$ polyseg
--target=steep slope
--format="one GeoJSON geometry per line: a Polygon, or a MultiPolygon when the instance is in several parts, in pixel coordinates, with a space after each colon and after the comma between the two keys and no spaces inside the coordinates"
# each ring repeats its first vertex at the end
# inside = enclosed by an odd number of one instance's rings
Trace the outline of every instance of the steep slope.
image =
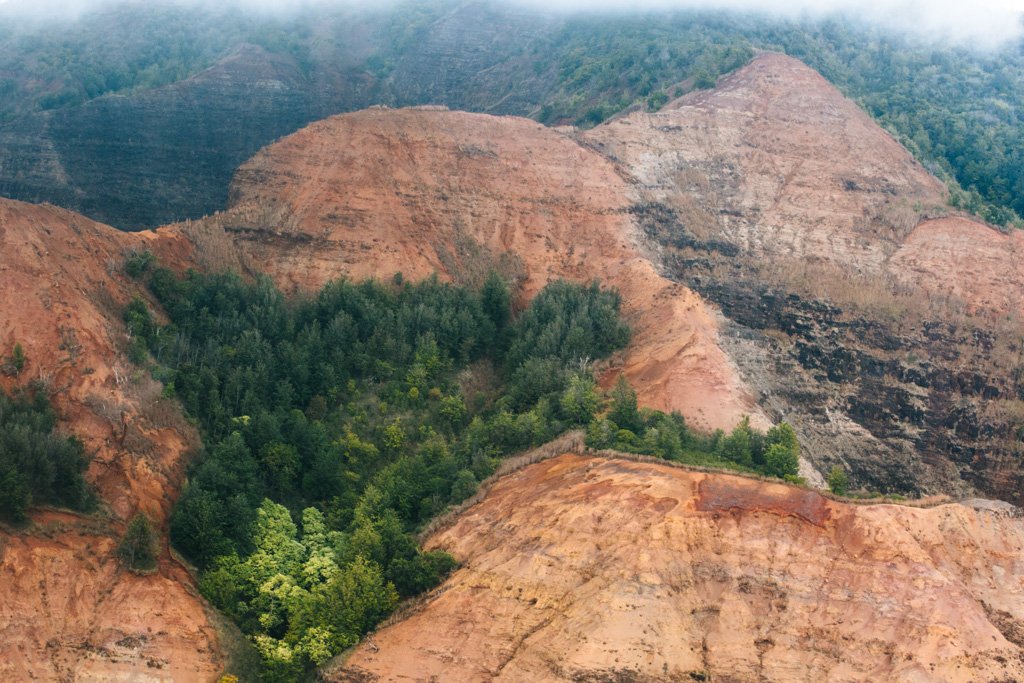
{"type": "Polygon", "coordinates": [[[656,464],[566,455],[525,468],[498,481],[482,501],[459,516],[453,526],[432,536],[427,545],[448,549],[464,564],[408,616],[380,630],[324,676],[331,681],[441,680],[562,681],[628,680],[632,681],[733,680],[807,681],[848,680],[937,682],[1013,680],[1023,675],[1024,593],[1024,526],[1018,509],[977,503],[921,509],[892,505],[855,505],[833,502],[807,490],[726,475],[697,473],[656,464]]]}
{"type": "Polygon", "coordinates": [[[1005,312],[1024,313],[1024,299],[1014,295],[1024,287],[1021,271],[1013,265],[1012,239],[998,239],[992,228],[965,217],[928,224],[925,219],[947,213],[944,186],[913,159],[912,155],[820,75],[796,59],[766,52],[742,69],[722,79],[715,89],[688,94],[654,114],[635,113],[586,133],[587,140],[619,162],[636,178],[648,201],[668,204],[685,216],[685,228],[695,239],[723,240],[754,256],[828,263],[856,273],[888,273],[940,294],[954,289],[969,304],[1005,312]],[[898,251],[927,251],[916,246],[932,239],[943,254],[931,260],[892,256],[898,251]],[[976,250],[998,275],[981,275],[984,269],[956,267],[970,261],[976,250]],[[958,261],[950,256],[951,248],[971,244],[958,261]],[[1005,299],[988,299],[999,290],[1007,292],[1005,299]],[[942,248],[940,242],[953,239],[960,243],[942,248]],[[912,277],[905,278],[909,260],[913,260],[912,277]],[[993,256],[1002,247],[1007,255],[993,256]]]}
{"type": "Polygon", "coordinates": [[[910,154],[816,72],[794,58],[766,52],[735,73],[723,78],[713,90],[694,92],[671,103],[655,114],[635,113],[592,130],[584,137],[623,165],[635,177],[649,199],[693,212],[685,226],[699,237],[713,236],[760,255],[829,261],[862,271],[878,272],[888,256],[917,223],[921,212],[945,205],[944,188],[910,154]]]}
{"type": "Polygon", "coordinates": [[[661,245],[668,272],[718,305],[738,325],[726,327],[723,341],[768,413],[794,423],[820,471],[839,465],[853,473],[856,483],[885,491],[965,491],[973,485],[995,496],[1020,502],[1024,450],[1015,435],[1024,424],[1024,391],[1018,374],[1024,277],[1017,262],[1020,240],[965,217],[949,216],[943,186],[868,116],[811,69],[791,57],[766,52],[720,82],[713,90],[690,93],[653,114],[634,113],[587,132],[583,140],[615,161],[622,172],[636,179],[639,200],[634,210],[646,233],[661,245]]]}
{"type": "Polygon", "coordinates": [[[287,290],[316,288],[337,276],[390,278],[395,272],[414,279],[436,272],[447,278],[479,279],[490,266],[521,277],[525,296],[529,298],[553,278],[581,280],[596,278],[620,290],[635,336],[620,364],[647,406],[680,410],[697,426],[730,428],[747,412],[764,424],[726,356],[717,348],[717,316],[694,293],[661,277],[647,256],[631,213],[632,191],[607,160],[558,133],[528,120],[429,109],[376,109],[335,117],[312,125],[268,147],[241,167],[232,186],[230,209],[203,221],[173,227],[196,243],[199,251],[271,276],[287,290]]]}
{"type": "Polygon", "coordinates": [[[217,636],[185,572],[165,554],[157,574],[139,578],[121,569],[114,552],[126,519],[140,509],[161,524],[169,510],[184,473],[183,455],[196,444],[195,434],[172,405],[160,400],[160,387],[131,367],[120,354],[127,341],[119,312],[136,290],[119,272],[127,251],[150,247],[170,263],[182,263],[190,253],[189,245],[153,235],[128,235],[58,208],[0,200],[0,342],[5,356],[17,341],[24,347],[27,363],[19,377],[0,377],[5,388],[36,382],[51,395],[63,429],[81,439],[91,460],[86,478],[101,498],[101,509],[92,519],[56,512],[36,512],[27,531],[0,532],[0,671],[6,680],[109,680],[114,679],[181,680],[210,678],[220,670],[217,636]]]}
{"type": "Polygon", "coordinates": [[[1024,316],[1024,231],[1014,231],[1008,234],[961,217],[950,217],[921,222],[907,237],[887,264],[890,272],[906,281],[922,285],[925,289],[964,303],[973,311],[1024,316]]]}
{"type": "Polygon", "coordinates": [[[104,96],[78,106],[35,114],[0,127],[0,195],[31,201],[50,201],[126,230],[151,227],[190,215],[203,215],[224,206],[227,185],[237,166],[267,143],[325,115],[369,104],[367,92],[373,82],[365,73],[345,67],[307,72],[294,58],[268,52],[257,46],[243,45],[210,68],[179,83],[137,93],[104,96]]]}

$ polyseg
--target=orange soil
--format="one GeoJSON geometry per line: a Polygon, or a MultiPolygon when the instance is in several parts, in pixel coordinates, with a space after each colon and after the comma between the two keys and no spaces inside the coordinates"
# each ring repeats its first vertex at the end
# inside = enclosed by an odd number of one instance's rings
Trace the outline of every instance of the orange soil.
{"type": "MultiPolygon", "coordinates": [[[[0,670],[8,679],[209,680],[221,667],[216,636],[186,574],[164,552],[159,573],[142,579],[119,570],[111,555],[125,519],[141,509],[163,524],[183,478],[185,454],[196,438],[177,415],[159,411],[158,388],[136,377],[121,352],[128,341],[119,311],[139,289],[118,273],[127,249],[152,248],[167,265],[230,265],[268,273],[287,290],[312,289],[337,276],[465,277],[495,263],[522,275],[527,298],[553,278],[599,279],[620,289],[635,337],[617,362],[649,406],[680,410],[696,425],[729,427],[745,412],[766,423],[717,341],[718,314],[692,292],[659,276],[628,208],[640,201],[672,204],[700,236],[722,236],[759,255],[827,260],[861,272],[890,271],[983,308],[1021,310],[1020,241],[963,218],[919,222],[942,199],[943,189],[901,147],[815,73],[789,57],[763,55],[709,92],[691,94],[656,114],[632,114],[575,139],[529,121],[436,110],[372,110],[321,121],[269,147],[243,166],[234,183],[230,210],[203,221],[127,235],[57,208],[0,200],[0,354],[22,342],[29,362],[20,378],[0,378],[6,388],[40,377],[51,385],[63,428],[81,437],[93,459],[88,474],[110,514],[92,518],[38,511],[28,533],[0,533],[0,670]]],[[[958,506],[921,510],[889,506],[851,507],[778,485],[658,467],[567,457],[514,474],[433,543],[451,549],[467,564],[413,617],[384,631],[349,662],[387,677],[435,671],[459,679],[551,680],[639,671],[654,680],[706,670],[721,678],[788,680],[964,680],[986,676],[1021,676],[1019,651],[1005,639],[1022,633],[1021,521],[958,506]]]]}
{"type": "Polygon", "coordinates": [[[952,217],[923,222],[915,228],[889,262],[891,271],[910,281],[920,283],[932,291],[949,295],[966,303],[972,310],[1010,312],[1024,316],[1024,231],[1017,230],[1007,234],[960,217],[952,217]]]}
{"type": "Polygon", "coordinates": [[[81,439],[92,461],[86,476],[103,501],[99,520],[85,524],[77,515],[36,512],[29,533],[0,533],[0,673],[5,680],[202,680],[211,678],[221,669],[216,636],[185,572],[165,554],[158,574],[142,579],[120,569],[113,555],[124,520],[141,509],[160,525],[168,514],[184,472],[183,455],[196,438],[181,420],[159,426],[142,414],[160,394],[146,381],[132,381],[133,369],[120,353],[127,340],[119,311],[138,290],[119,273],[127,251],[149,245],[172,265],[189,257],[189,245],[155,236],[126,234],[57,208],[0,200],[0,353],[7,355],[17,341],[24,349],[28,363],[18,378],[0,377],[5,389],[42,379],[48,384],[63,429],[81,439]]]}
{"type": "Polygon", "coordinates": [[[728,475],[697,473],[662,465],[563,454],[500,479],[481,502],[460,515],[453,526],[434,535],[426,545],[451,551],[463,565],[413,613],[376,633],[326,674],[329,681],[464,680],[537,681],[624,680],[914,681],[918,683],[1014,679],[1024,676],[1020,647],[1024,633],[1024,522],[1010,510],[983,510],[953,504],[927,509],[888,505],[855,505],[831,501],[804,489],[728,475]]]}
{"type": "MultiPolygon", "coordinates": [[[[193,235],[226,232],[238,243],[238,262],[271,275],[285,289],[313,289],[338,276],[387,278],[398,272],[414,280],[436,272],[448,280],[480,267],[483,260],[518,262],[527,298],[554,278],[597,279],[620,290],[635,336],[620,364],[646,406],[681,410],[695,425],[730,428],[745,414],[752,413],[760,426],[767,424],[717,343],[717,314],[694,293],[661,277],[643,250],[637,229],[629,213],[633,192],[609,161],[564,136],[531,121],[433,109],[376,109],[335,117],[312,125],[264,149],[240,169],[233,184],[231,209],[196,225],[172,228],[193,235]]],[[[212,242],[224,244],[222,233],[212,242]]]]}

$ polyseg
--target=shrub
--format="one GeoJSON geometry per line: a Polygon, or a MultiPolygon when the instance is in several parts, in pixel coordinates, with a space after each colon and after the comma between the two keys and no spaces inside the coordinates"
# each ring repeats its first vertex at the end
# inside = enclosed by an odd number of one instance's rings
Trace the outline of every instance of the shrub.
{"type": "Polygon", "coordinates": [[[118,556],[132,571],[143,573],[155,570],[157,565],[157,554],[156,539],[150,522],[145,515],[137,514],[130,522],[123,538],[118,548],[118,556]]]}
{"type": "Polygon", "coordinates": [[[134,251],[129,254],[125,262],[124,267],[125,273],[131,277],[137,279],[149,271],[156,259],[152,252],[147,249],[142,251],[134,251]]]}
{"type": "Polygon", "coordinates": [[[830,490],[837,495],[845,495],[848,491],[848,478],[844,470],[838,466],[834,466],[830,472],[827,480],[830,490]]]}

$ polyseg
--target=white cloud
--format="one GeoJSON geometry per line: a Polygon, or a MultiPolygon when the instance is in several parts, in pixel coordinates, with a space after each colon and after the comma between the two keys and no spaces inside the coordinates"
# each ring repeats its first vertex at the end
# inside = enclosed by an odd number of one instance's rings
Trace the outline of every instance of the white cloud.
{"type": "Polygon", "coordinates": [[[556,8],[575,11],[630,11],[679,8],[755,11],[795,18],[803,16],[823,16],[840,13],[893,29],[940,39],[990,46],[1020,37],[1024,32],[1024,0],[512,0],[518,3],[540,8],[556,8]]]}
{"type": "MultiPolygon", "coordinates": [[[[759,12],[795,18],[806,16],[819,17],[837,13],[891,28],[941,40],[951,40],[969,45],[991,47],[1024,35],[1024,0],[497,0],[545,10],[622,12],[673,9],[721,9],[759,12]]],[[[4,13],[13,11],[39,17],[71,18],[96,6],[124,2],[151,3],[159,0],[0,0],[4,13]]],[[[379,8],[395,0],[162,0],[179,4],[218,6],[236,5],[271,12],[286,12],[305,7],[336,4],[367,8],[379,8]]]]}

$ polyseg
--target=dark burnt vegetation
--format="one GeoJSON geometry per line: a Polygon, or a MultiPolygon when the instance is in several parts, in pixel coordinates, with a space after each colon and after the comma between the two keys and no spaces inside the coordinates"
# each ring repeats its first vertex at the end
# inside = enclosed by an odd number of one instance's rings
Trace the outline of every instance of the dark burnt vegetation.
{"type": "MultiPolygon", "coordinates": [[[[755,333],[775,355],[775,375],[786,375],[783,403],[811,412],[813,403],[832,406],[895,452],[928,462],[947,457],[955,468],[952,475],[991,495],[1020,502],[1024,438],[1024,323],[1016,317],[972,310],[954,297],[928,293],[888,274],[859,275],[828,263],[778,259],[759,259],[713,239],[697,239],[684,217],[670,207],[653,203],[634,209],[646,234],[664,248],[664,261],[674,276],[721,307],[727,318],[755,333]]],[[[894,493],[919,494],[937,486],[916,472],[874,464],[867,458],[861,462],[826,462],[848,468],[852,484],[894,493]]],[[[819,413],[819,421],[833,419],[819,413]]]]}

